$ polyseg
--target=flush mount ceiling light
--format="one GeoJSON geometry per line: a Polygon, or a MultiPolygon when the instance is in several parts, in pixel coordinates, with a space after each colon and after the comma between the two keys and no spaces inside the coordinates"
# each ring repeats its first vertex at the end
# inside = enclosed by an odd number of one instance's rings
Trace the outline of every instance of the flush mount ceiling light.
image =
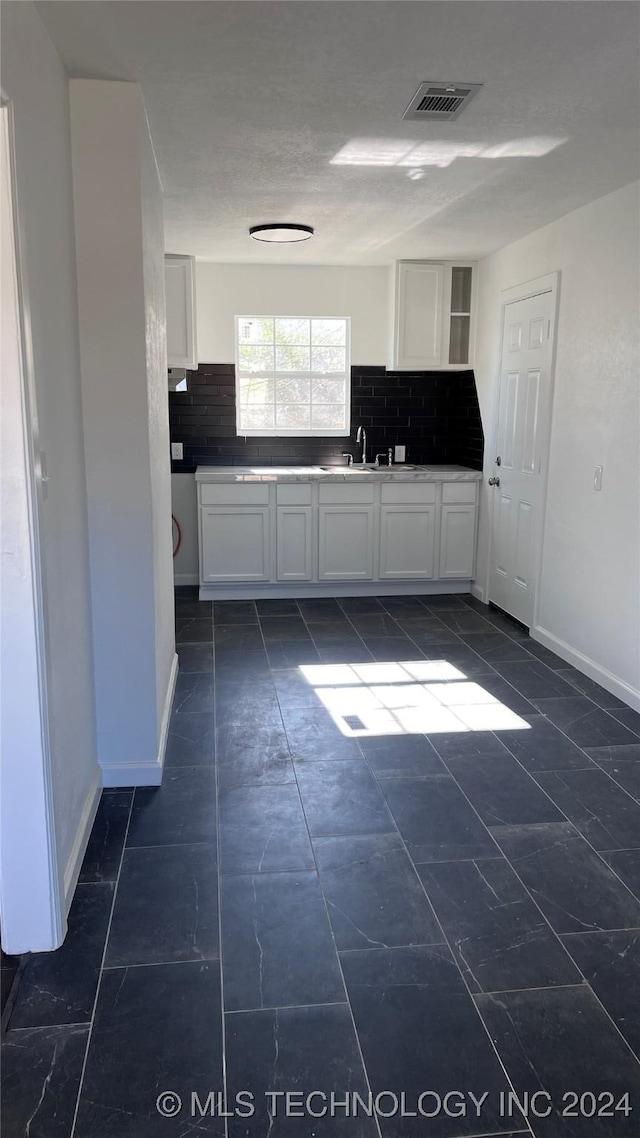
{"type": "Polygon", "coordinates": [[[254,240],[271,243],[288,243],[306,241],[314,235],[314,228],[307,225],[287,223],[273,223],[252,226],[248,232],[254,240]]]}

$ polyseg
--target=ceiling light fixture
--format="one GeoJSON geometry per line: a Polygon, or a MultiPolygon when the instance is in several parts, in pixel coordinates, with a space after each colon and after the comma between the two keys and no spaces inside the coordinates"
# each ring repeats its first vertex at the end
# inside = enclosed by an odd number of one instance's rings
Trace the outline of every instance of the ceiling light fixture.
{"type": "Polygon", "coordinates": [[[314,234],[314,228],[307,225],[287,223],[258,224],[249,228],[249,234],[254,240],[271,243],[289,243],[309,240],[314,234]]]}

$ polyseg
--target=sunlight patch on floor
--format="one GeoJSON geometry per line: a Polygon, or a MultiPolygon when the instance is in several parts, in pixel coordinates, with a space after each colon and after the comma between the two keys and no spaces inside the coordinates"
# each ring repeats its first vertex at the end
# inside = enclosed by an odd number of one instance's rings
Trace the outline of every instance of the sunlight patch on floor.
{"type": "Polygon", "coordinates": [[[469,680],[461,670],[446,660],[416,661],[301,666],[300,670],[314,690],[343,735],[351,737],[454,732],[530,729],[530,725],[482,687],[481,683],[469,680]]]}

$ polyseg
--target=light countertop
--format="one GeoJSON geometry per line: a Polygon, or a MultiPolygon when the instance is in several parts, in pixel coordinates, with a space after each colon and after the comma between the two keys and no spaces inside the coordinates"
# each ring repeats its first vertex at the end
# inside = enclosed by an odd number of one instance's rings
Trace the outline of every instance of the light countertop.
{"type": "Polygon", "coordinates": [[[482,472],[458,465],[424,465],[400,464],[390,467],[386,466],[361,468],[357,463],[353,467],[341,466],[293,466],[289,467],[231,466],[199,466],[196,471],[196,482],[210,483],[265,482],[304,482],[319,480],[332,482],[357,481],[427,481],[431,482],[478,481],[482,480],[482,472]]]}

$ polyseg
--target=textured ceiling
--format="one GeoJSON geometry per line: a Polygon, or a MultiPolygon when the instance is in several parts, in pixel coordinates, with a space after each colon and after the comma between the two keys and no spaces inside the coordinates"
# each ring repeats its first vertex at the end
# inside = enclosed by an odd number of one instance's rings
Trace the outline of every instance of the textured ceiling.
{"type": "Polygon", "coordinates": [[[258,2],[97,1],[90,3],[43,0],[37,6],[71,75],[133,80],[141,84],[164,187],[167,249],[216,261],[366,264],[383,264],[398,258],[482,255],[638,177],[639,105],[639,5],[628,2],[436,0],[365,0],[258,2]],[[479,81],[485,85],[459,119],[451,124],[402,121],[402,114],[421,80],[479,81]],[[267,221],[299,221],[317,227],[313,241],[279,249],[250,241],[248,225],[267,221]]]}

